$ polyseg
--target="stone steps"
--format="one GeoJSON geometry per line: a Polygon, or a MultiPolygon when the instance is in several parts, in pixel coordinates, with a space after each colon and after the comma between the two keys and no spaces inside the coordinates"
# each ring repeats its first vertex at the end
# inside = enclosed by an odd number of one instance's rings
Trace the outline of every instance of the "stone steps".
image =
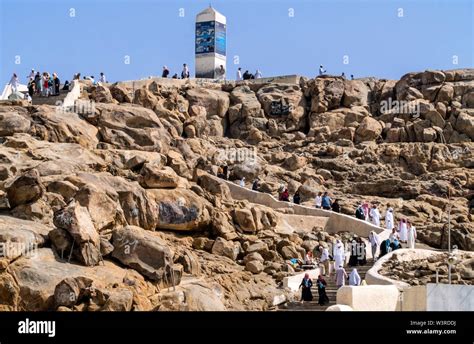
{"type": "MultiPolygon", "coordinates": [[[[336,285],[334,271],[330,277],[325,277],[326,283],[326,294],[330,302],[322,306],[321,307],[318,303],[319,296],[315,280],[313,280],[313,286],[311,289],[313,296],[313,301],[306,301],[302,303],[298,301],[289,302],[279,307],[278,310],[285,311],[325,311],[329,307],[336,304],[337,292],[338,289],[336,285]]],[[[358,273],[363,281],[367,272],[373,265],[373,261],[369,260],[366,265],[362,266],[356,266],[358,273]]],[[[347,273],[349,275],[353,268],[346,266],[345,268],[347,273]]],[[[347,286],[347,279],[346,284],[347,286]]]]}

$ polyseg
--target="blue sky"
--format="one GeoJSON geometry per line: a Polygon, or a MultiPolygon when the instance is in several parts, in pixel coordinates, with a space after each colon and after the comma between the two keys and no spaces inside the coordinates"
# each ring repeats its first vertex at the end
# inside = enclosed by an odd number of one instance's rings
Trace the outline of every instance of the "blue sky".
{"type": "MultiPolygon", "coordinates": [[[[465,68],[474,66],[474,17],[472,0],[241,0],[213,0],[212,5],[227,17],[227,61],[228,77],[234,78],[237,65],[233,64],[234,56],[238,56],[242,69],[254,72],[258,67],[265,76],[297,74],[313,77],[322,63],[330,74],[353,74],[357,77],[368,76],[396,79],[408,72],[429,69],[465,68]],[[348,57],[348,64],[344,64],[344,56],[348,57]],[[292,8],[295,16],[290,16],[292,8]]],[[[194,25],[196,14],[209,5],[209,1],[188,0],[0,0],[0,80],[2,84],[8,81],[13,72],[17,72],[23,83],[31,67],[42,71],[57,72],[62,80],[70,79],[75,72],[96,76],[103,70],[110,81],[137,79],[151,75],[160,75],[163,64],[169,66],[172,73],[180,71],[182,63],[187,62],[194,73],[194,25]],[[130,56],[130,64],[125,64],[125,56],[130,56]],[[184,9],[184,17],[180,16],[180,9],[184,9]],[[75,10],[75,16],[71,17],[71,9],[75,10]]]]}

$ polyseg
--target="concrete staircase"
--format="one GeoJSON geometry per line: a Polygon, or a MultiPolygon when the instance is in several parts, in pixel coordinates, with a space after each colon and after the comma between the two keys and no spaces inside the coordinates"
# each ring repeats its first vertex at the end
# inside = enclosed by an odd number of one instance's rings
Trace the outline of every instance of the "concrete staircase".
{"type": "MultiPolygon", "coordinates": [[[[325,277],[327,284],[326,289],[326,293],[329,299],[329,303],[322,306],[321,307],[318,303],[319,296],[316,283],[316,280],[313,280],[313,285],[312,289],[313,299],[312,301],[302,303],[299,301],[288,302],[277,309],[280,311],[325,311],[329,307],[336,304],[337,289],[336,284],[335,275],[333,271],[330,277],[325,277]]],[[[357,270],[362,280],[364,280],[367,271],[372,267],[374,262],[370,259],[365,266],[356,266],[357,270]]],[[[346,267],[345,268],[348,276],[352,270],[352,267],[346,267]]],[[[348,285],[348,281],[346,279],[346,285],[348,285]]],[[[301,294],[300,290],[298,298],[301,294]]]]}
{"type": "Polygon", "coordinates": [[[58,102],[62,102],[60,104],[61,106],[65,98],[68,93],[68,91],[66,91],[60,90],[60,94],[57,96],[53,96],[45,97],[38,95],[33,95],[32,100],[32,104],[35,105],[49,105],[54,106],[58,105],[58,102]]]}

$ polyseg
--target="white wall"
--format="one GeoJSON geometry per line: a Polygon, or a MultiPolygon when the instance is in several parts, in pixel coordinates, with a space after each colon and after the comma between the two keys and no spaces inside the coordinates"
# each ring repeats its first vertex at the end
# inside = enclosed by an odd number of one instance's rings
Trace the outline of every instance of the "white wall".
{"type": "Polygon", "coordinates": [[[474,285],[460,285],[438,284],[427,284],[426,289],[426,298],[427,296],[426,305],[427,311],[474,311],[474,285]]]}

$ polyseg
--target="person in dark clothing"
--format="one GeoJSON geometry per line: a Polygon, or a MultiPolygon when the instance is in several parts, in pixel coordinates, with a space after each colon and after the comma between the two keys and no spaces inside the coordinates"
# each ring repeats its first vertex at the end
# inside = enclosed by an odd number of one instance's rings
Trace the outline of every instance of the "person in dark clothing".
{"type": "Polygon", "coordinates": [[[358,265],[362,266],[367,264],[366,256],[366,245],[364,241],[363,241],[361,237],[358,237],[357,240],[358,247],[357,245],[358,253],[357,257],[358,265]]]}
{"type": "Polygon", "coordinates": [[[300,196],[299,192],[297,191],[296,191],[293,197],[293,202],[296,204],[300,204],[301,199],[300,196]]]}
{"type": "Polygon", "coordinates": [[[339,213],[340,213],[340,206],[338,202],[338,199],[336,199],[331,205],[332,212],[333,211],[339,213]]]}
{"type": "Polygon", "coordinates": [[[319,298],[318,303],[322,306],[329,302],[329,299],[326,293],[326,287],[327,283],[322,276],[323,275],[319,275],[317,281],[316,281],[318,289],[319,298]]]}
{"type": "Polygon", "coordinates": [[[243,80],[249,80],[251,77],[251,75],[248,70],[246,70],[243,75],[243,80]]]}
{"type": "Polygon", "coordinates": [[[223,172],[224,176],[223,178],[224,180],[228,180],[228,167],[229,166],[225,165],[223,167],[223,172]]]}
{"type": "Polygon", "coordinates": [[[178,79],[178,76],[176,72],[172,77],[172,79],[178,79]]]}
{"type": "Polygon", "coordinates": [[[311,288],[313,284],[310,278],[308,273],[306,273],[299,287],[300,288],[302,288],[301,301],[312,301],[313,297],[311,290],[311,288]]]}
{"type": "Polygon", "coordinates": [[[259,187],[259,183],[258,179],[255,179],[252,185],[252,190],[254,191],[258,191],[259,187]]]}
{"type": "Polygon", "coordinates": [[[163,66],[162,78],[167,78],[170,72],[168,68],[166,67],[168,66],[163,66]]]}
{"type": "Polygon", "coordinates": [[[34,97],[33,96],[35,93],[35,85],[36,85],[34,80],[30,80],[28,84],[28,93],[30,97],[34,97]]]}
{"type": "Polygon", "coordinates": [[[69,91],[69,86],[70,84],[68,80],[66,80],[63,86],[62,90],[67,91],[69,91]]]}
{"type": "Polygon", "coordinates": [[[41,77],[40,72],[37,72],[34,79],[35,85],[35,90],[37,94],[41,93],[41,77]]]}
{"type": "Polygon", "coordinates": [[[54,96],[55,94],[56,96],[60,94],[60,80],[57,76],[56,73],[53,73],[54,92],[54,96]]]}
{"type": "Polygon", "coordinates": [[[361,220],[365,220],[365,215],[363,209],[361,205],[359,205],[356,210],[355,214],[356,218],[361,220]]]}
{"type": "Polygon", "coordinates": [[[383,256],[389,252],[390,244],[391,244],[390,239],[383,240],[380,246],[380,250],[379,259],[383,256]]]}
{"type": "Polygon", "coordinates": [[[348,264],[350,267],[357,266],[358,264],[358,244],[356,238],[353,238],[350,244],[350,256],[348,264]]]}

